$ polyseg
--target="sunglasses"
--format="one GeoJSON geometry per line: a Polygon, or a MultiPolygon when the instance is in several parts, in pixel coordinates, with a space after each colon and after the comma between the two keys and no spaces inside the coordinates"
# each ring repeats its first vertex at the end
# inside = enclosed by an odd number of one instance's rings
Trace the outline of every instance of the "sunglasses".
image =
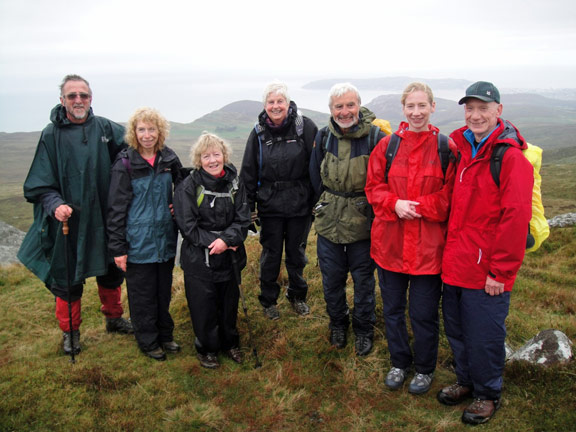
{"type": "Polygon", "coordinates": [[[72,101],[79,97],[83,100],[87,100],[91,98],[91,94],[85,93],[70,93],[64,96],[64,97],[70,101],[72,101]]]}

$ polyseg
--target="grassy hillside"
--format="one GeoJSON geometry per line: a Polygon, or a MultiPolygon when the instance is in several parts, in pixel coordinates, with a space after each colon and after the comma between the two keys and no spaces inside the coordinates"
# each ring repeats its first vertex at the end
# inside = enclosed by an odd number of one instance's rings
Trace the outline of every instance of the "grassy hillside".
{"type": "MultiPolygon", "coordinates": [[[[226,358],[218,371],[200,368],[193,349],[193,334],[187,309],[181,271],[176,270],[171,309],[176,324],[175,337],[184,350],[161,363],[143,357],[132,337],[105,333],[94,280],[88,280],[83,300],[82,351],[74,365],[60,351],[61,335],[53,315],[54,299],[38,280],[20,266],[0,268],[0,302],[3,306],[3,318],[0,322],[0,424],[1,431],[119,431],[400,431],[468,431],[460,422],[462,406],[444,407],[435,400],[435,394],[443,385],[456,379],[450,367],[451,354],[445,338],[441,337],[438,367],[430,394],[414,397],[404,389],[395,393],[386,389],[383,381],[390,365],[381,316],[381,299],[377,303],[377,322],[374,352],[365,358],[355,357],[351,343],[343,350],[333,350],[328,343],[328,323],[315,251],[315,237],[311,234],[308,247],[310,262],[305,271],[310,286],[309,303],[313,312],[307,317],[296,317],[285,298],[279,300],[280,320],[272,322],[264,318],[257,301],[257,266],[260,247],[255,237],[247,239],[249,264],[243,273],[243,282],[254,338],[263,367],[256,370],[247,343],[247,321],[241,313],[239,321],[241,343],[248,359],[241,367],[226,358]]],[[[516,349],[539,331],[549,328],[560,329],[576,341],[576,297],[572,294],[576,281],[576,228],[556,229],[540,251],[527,257],[516,284],[508,324],[508,342],[516,349]]],[[[573,431],[576,423],[576,362],[567,365],[543,368],[522,363],[509,364],[506,368],[503,407],[487,427],[492,431],[573,431]]],[[[288,279],[283,271],[280,282],[285,285],[288,279]]],[[[349,302],[353,293],[348,289],[349,302]]]]}
{"type": "MultiPolygon", "coordinates": [[[[2,306],[0,337],[0,431],[159,431],[415,431],[468,431],[460,422],[462,406],[448,408],[436,403],[435,394],[443,384],[454,382],[449,346],[442,332],[437,373],[430,393],[416,398],[405,391],[391,392],[384,387],[385,375],[390,366],[380,299],[378,294],[375,350],[365,358],[355,357],[352,344],[340,351],[330,348],[328,341],[328,322],[315,250],[315,235],[310,235],[308,247],[309,264],[304,271],[310,286],[311,316],[297,317],[282,296],[279,305],[281,320],[274,322],[265,319],[257,302],[259,242],[252,236],[246,242],[250,262],[242,275],[254,340],[264,367],[256,370],[247,343],[248,323],[240,310],[239,327],[247,362],[239,366],[224,358],[222,368],[213,372],[199,367],[193,347],[193,334],[185,298],[181,270],[176,269],[171,310],[176,324],[175,339],[183,345],[183,351],[160,364],[140,354],[132,337],[106,334],[94,279],[87,281],[83,303],[82,341],[84,349],[73,366],[60,350],[61,335],[54,317],[54,298],[33,275],[19,265],[0,268],[0,302],[2,306]]],[[[555,229],[539,251],[526,257],[515,287],[508,324],[508,342],[516,349],[542,329],[557,328],[576,341],[576,228],[555,229]]],[[[573,431],[576,423],[576,361],[568,365],[545,368],[519,363],[506,366],[503,408],[490,423],[490,431],[573,431]]],[[[576,165],[574,147],[546,152],[542,170],[544,202],[547,216],[576,211],[576,165]]],[[[0,218],[26,231],[31,219],[31,205],[22,202],[20,181],[0,185],[0,218]]],[[[283,269],[281,285],[288,283],[283,269]]],[[[351,279],[347,295],[352,302],[351,279]]]]}

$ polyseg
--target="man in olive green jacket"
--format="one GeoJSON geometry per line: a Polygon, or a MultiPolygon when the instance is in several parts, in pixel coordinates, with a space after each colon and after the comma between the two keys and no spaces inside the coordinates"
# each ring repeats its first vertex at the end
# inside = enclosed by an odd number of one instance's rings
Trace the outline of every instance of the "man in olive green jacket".
{"type": "Polygon", "coordinates": [[[375,319],[375,283],[374,274],[375,266],[370,256],[370,227],[372,211],[364,193],[369,155],[375,146],[385,135],[372,122],[375,118],[374,114],[361,105],[360,92],[350,83],[341,83],[333,86],[329,94],[329,106],[331,114],[329,125],[318,132],[310,164],[310,177],[318,199],[315,208],[315,228],[318,233],[317,252],[323,283],[324,295],[330,320],[330,343],[340,349],[346,346],[349,323],[349,309],[346,299],[346,282],[350,271],[354,282],[354,303],[352,325],[356,338],[355,345],[357,356],[367,355],[372,348],[375,319]]]}

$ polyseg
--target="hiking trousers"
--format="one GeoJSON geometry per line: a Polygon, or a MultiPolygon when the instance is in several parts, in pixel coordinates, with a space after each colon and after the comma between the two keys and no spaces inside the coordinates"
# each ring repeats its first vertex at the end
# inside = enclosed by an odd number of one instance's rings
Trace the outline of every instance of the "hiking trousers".
{"type": "Polygon", "coordinates": [[[437,361],[439,334],[439,303],[442,292],[442,282],[439,274],[435,275],[412,275],[385,270],[378,267],[379,284],[381,293],[386,334],[392,366],[402,369],[407,369],[413,365],[417,373],[430,374],[435,370],[437,361]],[[413,335],[413,347],[411,350],[406,322],[407,293],[409,293],[409,299],[408,311],[413,335]]]}
{"type": "Polygon", "coordinates": [[[169,312],[169,308],[171,300],[172,280],[172,274],[174,266],[174,257],[165,263],[150,263],[138,264],[127,262],[126,280],[129,303],[130,314],[136,340],[141,350],[150,351],[159,347],[165,342],[173,341],[174,322],[169,312]]]}
{"type": "Polygon", "coordinates": [[[336,244],[318,234],[317,245],[317,254],[321,271],[326,309],[330,319],[330,328],[339,328],[346,329],[349,325],[349,308],[346,296],[346,284],[349,271],[352,277],[354,294],[353,299],[354,308],[352,315],[352,326],[355,334],[373,337],[375,321],[375,279],[374,275],[375,265],[370,255],[370,239],[346,244],[336,244]]]}
{"type": "Polygon", "coordinates": [[[239,334],[237,328],[237,321],[239,297],[238,285],[232,280],[221,282],[215,282],[199,279],[193,274],[184,274],[186,296],[195,335],[195,347],[198,353],[205,355],[209,353],[215,354],[219,351],[226,351],[232,348],[239,347],[239,334]]]}
{"type": "Polygon", "coordinates": [[[268,307],[276,304],[281,290],[278,280],[282,260],[283,248],[285,253],[285,264],[288,276],[287,298],[306,301],[308,286],[303,276],[303,270],[307,263],[305,251],[307,240],[311,225],[311,215],[302,217],[261,217],[260,242],[262,246],[262,251],[260,259],[260,277],[261,293],[258,298],[263,307],[268,307]]]}
{"type": "Polygon", "coordinates": [[[453,353],[456,366],[456,373],[459,384],[472,387],[474,397],[481,399],[500,399],[503,380],[503,373],[505,362],[505,341],[506,333],[505,320],[508,314],[510,302],[510,292],[505,292],[496,296],[491,296],[482,289],[469,289],[445,284],[442,302],[445,332],[453,353]]]}

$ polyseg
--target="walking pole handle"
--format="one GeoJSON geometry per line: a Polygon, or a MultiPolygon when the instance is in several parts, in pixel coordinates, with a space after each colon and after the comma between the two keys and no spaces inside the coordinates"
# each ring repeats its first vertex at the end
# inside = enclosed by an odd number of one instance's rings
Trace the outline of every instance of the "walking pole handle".
{"type": "Polygon", "coordinates": [[[67,221],[63,221],[62,224],[62,232],[64,236],[67,236],[69,233],[69,228],[68,223],[67,221]]]}

